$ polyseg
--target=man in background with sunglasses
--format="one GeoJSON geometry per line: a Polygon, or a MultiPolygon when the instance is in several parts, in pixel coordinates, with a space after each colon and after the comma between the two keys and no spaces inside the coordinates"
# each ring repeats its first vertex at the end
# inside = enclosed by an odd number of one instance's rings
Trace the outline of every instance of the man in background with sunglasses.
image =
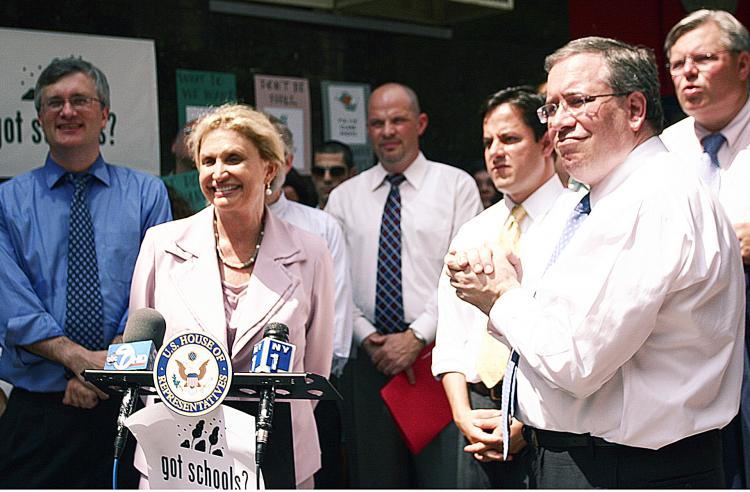
{"type": "MultiPolygon", "coordinates": [[[[750,101],[748,97],[750,74],[750,37],[746,28],[732,15],[724,11],[700,10],[688,15],[674,26],[667,35],[664,48],[676,95],[681,107],[688,117],[665,130],[661,138],[670,151],[684,158],[686,166],[694,167],[710,189],[717,194],[733,225],[740,243],[742,257],[746,273],[750,260],[750,140],[750,101]]],[[[750,385],[748,369],[747,325],[746,324],[745,364],[740,413],[722,432],[724,451],[724,464],[727,486],[734,488],[747,488],[750,480],[750,385]]]]}
{"type": "Polygon", "coordinates": [[[312,179],[318,195],[319,203],[319,208],[324,209],[327,203],[328,197],[332,190],[345,181],[356,174],[357,170],[354,163],[352,150],[347,145],[335,140],[330,140],[325,142],[319,147],[315,147],[313,165],[311,171],[312,179]]]}

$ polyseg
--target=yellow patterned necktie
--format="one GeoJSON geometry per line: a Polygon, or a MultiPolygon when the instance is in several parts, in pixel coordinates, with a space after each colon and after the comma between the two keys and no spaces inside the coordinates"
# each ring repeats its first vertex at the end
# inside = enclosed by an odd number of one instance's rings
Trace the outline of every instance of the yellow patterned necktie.
{"type": "MultiPolygon", "coordinates": [[[[478,375],[487,388],[494,388],[503,378],[509,354],[509,348],[485,331],[476,364],[478,375]]],[[[521,234],[521,223],[527,214],[521,205],[516,205],[512,210],[505,223],[500,238],[500,242],[503,248],[518,255],[518,246],[521,234]]]]}

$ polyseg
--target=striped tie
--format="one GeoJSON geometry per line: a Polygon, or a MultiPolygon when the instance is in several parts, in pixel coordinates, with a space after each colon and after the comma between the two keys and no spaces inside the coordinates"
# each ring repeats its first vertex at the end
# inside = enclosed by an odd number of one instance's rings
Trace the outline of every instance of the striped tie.
{"type": "Polygon", "coordinates": [[[380,333],[387,334],[400,332],[407,328],[404,319],[401,262],[401,203],[399,187],[405,178],[402,174],[388,175],[386,179],[390,184],[390,190],[386,200],[383,212],[380,233],[377,269],[375,313],[375,322],[377,329],[380,333]]]}

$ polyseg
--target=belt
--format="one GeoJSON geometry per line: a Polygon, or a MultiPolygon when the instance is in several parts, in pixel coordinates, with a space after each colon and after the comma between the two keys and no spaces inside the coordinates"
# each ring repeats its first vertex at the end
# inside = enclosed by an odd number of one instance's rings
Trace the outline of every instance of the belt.
{"type": "Polygon", "coordinates": [[[556,448],[595,447],[613,447],[622,445],[607,441],[599,437],[592,436],[588,433],[584,434],[578,434],[563,432],[548,431],[525,426],[523,432],[525,439],[535,447],[556,448]]]}
{"type": "Polygon", "coordinates": [[[468,383],[467,385],[470,391],[472,391],[482,396],[487,397],[494,401],[501,401],[502,397],[502,381],[491,388],[489,388],[481,381],[477,383],[468,383]]]}

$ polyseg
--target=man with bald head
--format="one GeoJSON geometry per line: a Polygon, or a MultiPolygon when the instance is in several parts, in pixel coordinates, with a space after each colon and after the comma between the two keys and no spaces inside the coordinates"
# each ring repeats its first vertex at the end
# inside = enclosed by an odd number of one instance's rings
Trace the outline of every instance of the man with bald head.
{"type": "Polygon", "coordinates": [[[346,181],[332,191],[326,207],[342,224],[349,249],[358,253],[352,257],[352,279],[355,308],[353,345],[357,348],[356,358],[348,364],[344,374],[349,387],[345,411],[353,433],[348,447],[353,488],[455,488],[456,430],[451,425],[418,455],[414,456],[407,449],[378,392],[394,375],[405,372],[410,381],[415,380],[411,368],[423,347],[434,342],[437,324],[436,293],[444,255],[452,238],[462,224],[482,210],[477,187],[469,174],[450,166],[427,160],[420,150],[419,139],[427,127],[429,117],[420,110],[418,99],[413,90],[401,84],[389,83],[377,88],[370,97],[368,108],[368,133],[379,161],[377,165],[346,181]]]}

